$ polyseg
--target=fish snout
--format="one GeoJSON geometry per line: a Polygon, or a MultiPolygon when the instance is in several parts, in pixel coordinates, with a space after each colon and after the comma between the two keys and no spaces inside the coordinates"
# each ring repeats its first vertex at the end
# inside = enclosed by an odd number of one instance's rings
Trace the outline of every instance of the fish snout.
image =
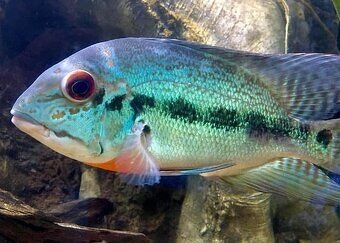
{"type": "Polygon", "coordinates": [[[25,111],[28,104],[31,103],[32,96],[30,95],[30,91],[29,93],[27,89],[26,91],[19,96],[15,102],[12,108],[11,112],[12,116],[16,111],[20,111],[22,113],[26,113],[25,111]]]}

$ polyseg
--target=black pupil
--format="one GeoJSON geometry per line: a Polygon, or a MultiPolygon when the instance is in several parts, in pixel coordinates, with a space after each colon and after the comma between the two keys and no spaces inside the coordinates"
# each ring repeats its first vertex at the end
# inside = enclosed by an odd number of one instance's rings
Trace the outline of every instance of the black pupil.
{"type": "Polygon", "coordinates": [[[88,80],[84,79],[81,79],[74,81],[71,88],[73,93],[79,96],[83,96],[87,95],[88,92],[90,88],[90,82],[88,80]]]}

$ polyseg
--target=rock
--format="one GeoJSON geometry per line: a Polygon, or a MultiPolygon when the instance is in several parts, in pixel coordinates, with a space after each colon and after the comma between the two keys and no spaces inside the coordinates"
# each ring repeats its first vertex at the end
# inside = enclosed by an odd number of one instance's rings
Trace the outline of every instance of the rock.
{"type": "Polygon", "coordinates": [[[93,226],[101,224],[104,220],[104,216],[108,215],[108,214],[112,213],[113,209],[113,204],[109,200],[102,198],[89,198],[83,200],[81,199],[67,202],[59,205],[47,211],[50,214],[62,220],[63,222],[72,223],[84,226],[93,226]]]}
{"type": "Polygon", "coordinates": [[[308,0],[300,1],[290,0],[280,1],[286,4],[287,8],[283,9],[286,16],[289,21],[287,41],[288,52],[310,52],[333,53],[339,53],[337,46],[338,20],[334,6],[331,0],[308,0]]]}
{"type": "Polygon", "coordinates": [[[80,242],[99,242],[103,241],[112,242],[151,242],[145,235],[139,233],[125,232],[94,228],[85,227],[74,224],[64,223],[57,218],[47,215],[42,212],[31,207],[16,198],[8,192],[0,190],[0,236],[7,241],[18,242],[80,242]]]}
{"type": "Polygon", "coordinates": [[[93,168],[87,166],[83,166],[82,169],[81,182],[79,192],[79,198],[82,199],[91,198],[100,196],[100,189],[99,182],[97,176],[97,171],[93,168]]]}
{"type": "Polygon", "coordinates": [[[293,200],[287,201],[281,197],[275,196],[273,201],[275,212],[273,219],[273,226],[276,233],[276,239],[280,242],[287,241],[290,239],[297,239],[301,241],[312,242],[335,242],[340,239],[340,221],[336,212],[336,208],[331,206],[311,204],[303,201],[297,201],[293,200]]]}
{"type": "Polygon", "coordinates": [[[196,178],[192,177],[189,180],[186,196],[183,205],[177,233],[177,238],[176,242],[180,243],[193,242],[197,243],[204,242],[274,242],[274,236],[271,224],[270,209],[270,195],[253,191],[247,192],[237,190],[223,183],[222,184],[207,180],[201,177],[196,178]]]}
{"type": "Polygon", "coordinates": [[[143,1],[148,7],[148,12],[157,19],[159,20],[161,25],[166,26],[170,34],[164,36],[176,37],[208,44],[213,44],[218,46],[241,50],[246,50],[256,52],[276,53],[285,51],[284,36],[285,38],[285,19],[281,14],[281,10],[276,1],[249,1],[243,0],[239,1],[225,0],[219,0],[215,1],[203,0],[196,1],[190,0],[163,0],[159,1],[145,0],[143,1]],[[174,21],[178,21],[175,31],[169,23],[173,23],[174,21]],[[168,19],[163,17],[165,12],[170,18],[168,19]]]}

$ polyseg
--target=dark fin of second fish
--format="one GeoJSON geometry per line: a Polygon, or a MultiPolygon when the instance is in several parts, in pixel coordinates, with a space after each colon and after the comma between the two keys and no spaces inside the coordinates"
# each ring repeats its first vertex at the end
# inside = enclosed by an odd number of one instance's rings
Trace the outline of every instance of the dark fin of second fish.
{"type": "Polygon", "coordinates": [[[198,168],[188,169],[170,170],[161,170],[160,172],[161,176],[181,176],[186,175],[184,176],[191,175],[198,175],[204,173],[212,172],[228,168],[233,166],[235,164],[233,163],[224,163],[217,165],[209,166],[198,168]]]}
{"type": "Polygon", "coordinates": [[[306,54],[301,53],[289,54],[266,54],[252,53],[221,48],[178,40],[164,39],[150,39],[148,40],[159,42],[185,47],[208,54],[226,61],[226,65],[234,65],[253,75],[256,75],[273,94],[281,105],[285,108],[290,117],[303,121],[310,121],[334,119],[340,118],[340,56],[336,55],[312,53],[306,54]]]}
{"type": "Polygon", "coordinates": [[[311,163],[303,160],[291,158],[279,158],[260,167],[248,171],[242,174],[235,176],[225,177],[222,179],[234,183],[241,183],[249,186],[259,191],[275,193],[285,196],[289,196],[319,204],[338,205],[340,202],[340,186],[337,181],[328,176],[323,170],[311,163]]]}

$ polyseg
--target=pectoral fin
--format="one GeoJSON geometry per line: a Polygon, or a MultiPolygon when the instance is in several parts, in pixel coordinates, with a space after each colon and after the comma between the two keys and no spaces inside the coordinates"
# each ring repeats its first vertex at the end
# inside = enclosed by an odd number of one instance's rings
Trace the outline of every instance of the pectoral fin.
{"type": "Polygon", "coordinates": [[[327,175],[324,170],[307,161],[291,158],[279,158],[273,161],[255,169],[252,169],[242,174],[223,178],[225,180],[234,183],[243,183],[259,191],[276,193],[285,196],[289,196],[321,204],[326,204],[335,205],[340,203],[340,186],[334,178],[327,175]]]}
{"type": "Polygon", "coordinates": [[[115,160],[115,170],[120,172],[120,176],[123,181],[130,184],[139,185],[150,185],[154,184],[159,183],[160,179],[160,175],[159,168],[155,160],[152,156],[147,149],[148,143],[146,134],[143,132],[144,124],[140,123],[134,126],[132,133],[128,135],[123,146],[122,152],[120,154],[115,160]]]}

